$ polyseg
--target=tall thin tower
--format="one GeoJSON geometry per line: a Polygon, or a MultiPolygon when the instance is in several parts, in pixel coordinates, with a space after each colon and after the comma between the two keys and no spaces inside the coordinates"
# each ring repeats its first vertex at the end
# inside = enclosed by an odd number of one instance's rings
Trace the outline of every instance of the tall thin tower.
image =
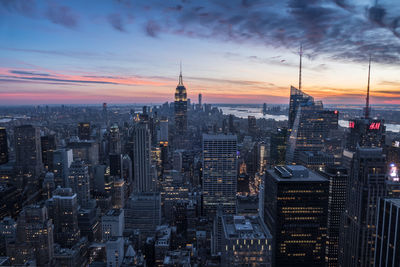
{"type": "Polygon", "coordinates": [[[369,102],[370,86],[370,78],[371,62],[371,54],[369,58],[368,76],[367,95],[366,98],[365,117],[365,118],[369,118],[369,108],[370,110],[369,106],[369,102]]]}
{"type": "Polygon", "coordinates": [[[300,57],[299,72],[299,88],[297,89],[301,90],[302,78],[302,57],[303,53],[302,44],[300,46],[300,57]]]}

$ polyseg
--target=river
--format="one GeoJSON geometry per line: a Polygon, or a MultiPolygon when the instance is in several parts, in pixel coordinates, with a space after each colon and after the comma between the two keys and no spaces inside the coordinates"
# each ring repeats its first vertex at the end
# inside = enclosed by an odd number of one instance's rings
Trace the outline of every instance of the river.
{"type": "MultiPolygon", "coordinates": [[[[219,107],[217,108],[221,109],[224,114],[229,115],[231,114],[237,117],[242,118],[246,118],[249,116],[253,116],[257,118],[258,119],[262,118],[269,119],[273,119],[277,121],[284,121],[288,119],[288,116],[284,115],[273,115],[269,114],[263,115],[260,108],[238,107],[219,107]]],[[[400,124],[385,124],[386,128],[386,131],[389,131],[399,133],[400,131],[400,124]]],[[[339,120],[339,125],[342,127],[348,128],[349,122],[345,120],[339,120]]]]}

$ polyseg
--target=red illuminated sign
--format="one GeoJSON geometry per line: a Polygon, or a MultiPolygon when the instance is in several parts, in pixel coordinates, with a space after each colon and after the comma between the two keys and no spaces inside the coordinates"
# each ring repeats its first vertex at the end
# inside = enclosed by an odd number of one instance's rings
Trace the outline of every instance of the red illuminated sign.
{"type": "Polygon", "coordinates": [[[349,121],[349,128],[354,128],[354,121],[349,121]]]}
{"type": "Polygon", "coordinates": [[[380,128],[380,122],[376,122],[378,123],[371,123],[369,127],[370,130],[379,130],[380,128]]]}

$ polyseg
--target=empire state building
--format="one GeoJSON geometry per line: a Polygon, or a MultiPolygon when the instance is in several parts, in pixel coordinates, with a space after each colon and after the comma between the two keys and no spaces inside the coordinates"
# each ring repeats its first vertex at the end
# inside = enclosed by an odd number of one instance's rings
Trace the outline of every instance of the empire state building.
{"type": "Polygon", "coordinates": [[[187,128],[187,94],[185,86],[183,85],[182,76],[182,70],[180,73],[178,86],[176,87],[175,96],[175,101],[174,105],[175,113],[175,126],[177,135],[180,136],[185,135],[187,128]]]}

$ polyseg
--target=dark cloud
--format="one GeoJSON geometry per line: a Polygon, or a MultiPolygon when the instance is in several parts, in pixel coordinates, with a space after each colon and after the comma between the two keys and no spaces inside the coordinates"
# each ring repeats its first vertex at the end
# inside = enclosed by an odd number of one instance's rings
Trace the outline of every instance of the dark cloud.
{"type": "Polygon", "coordinates": [[[70,7],[66,6],[62,6],[58,5],[57,1],[45,1],[44,12],[38,12],[39,6],[36,0],[0,0],[0,12],[2,9],[12,13],[16,13],[27,17],[34,18],[40,18],[44,17],[52,22],[52,23],[61,25],[70,28],[74,28],[77,26],[79,18],[78,14],[71,9],[70,7]]]}
{"type": "Polygon", "coordinates": [[[123,18],[121,14],[120,14],[115,13],[108,16],[108,20],[112,27],[117,30],[121,32],[126,32],[125,25],[124,21],[123,23],[123,18]]]}
{"type": "Polygon", "coordinates": [[[15,74],[26,75],[41,76],[50,76],[50,74],[44,73],[40,73],[27,71],[11,70],[8,72],[15,74]]]}
{"type": "Polygon", "coordinates": [[[160,26],[156,21],[152,20],[151,20],[147,22],[145,30],[146,30],[146,34],[151,37],[157,37],[159,32],[161,31],[161,27],[160,26]]]}
{"type": "Polygon", "coordinates": [[[68,79],[54,78],[48,77],[50,78],[40,77],[34,77],[14,76],[0,76],[2,81],[6,81],[6,80],[15,82],[19,80],[22,81],[34,81],[53,82],[71,83],[75,83],[94,84],[118,84],[118,83],[103,81],[89,80],[91,81],[85,80],[78,80],[68,79]]]}
{"type": "Polygon", "coordinates": [[[145,28],[146,33],[152,37],[158,36],[161,31],[196,38],[209,38],[238,43],[253,43],[294,50],[302,43],[305,50],[305,55],[312,59],[322,55],[336,59],[363,62],[368,61],[369,53],[373,56],[374,60],[382,63],[395,64],[400,61],[400,5],[391,0],[374,6],[362,5],[358,2],[346,0],[258,0],[204,1],[199,6],[197,1],[168,1],[154,0],[150,10],[147,6],[136,5],[129,10],[135,14],[142,12],[141,16],[146,19],[145,28]],[[183,6],[176,8],[178,4],[183,6]]]}
{"type": "Polygon", "coordinates": [[[64,6],[59,6],[53,3],[51,4],[50,4],[45,14],[46,17],[51,21],[56,24],[57,24],[70,28],[74,28],[77,26],[78,22],[78,15],[69,8],[70,7],[64,6]]]}
{"type": "Polygon", "coordinates": [[[15,12],[23,15],[33,17],[36,13],[36,5],[35,0],[0,0],[0,9],[3,8],[8,11],[11,12],[15,12]]]}

